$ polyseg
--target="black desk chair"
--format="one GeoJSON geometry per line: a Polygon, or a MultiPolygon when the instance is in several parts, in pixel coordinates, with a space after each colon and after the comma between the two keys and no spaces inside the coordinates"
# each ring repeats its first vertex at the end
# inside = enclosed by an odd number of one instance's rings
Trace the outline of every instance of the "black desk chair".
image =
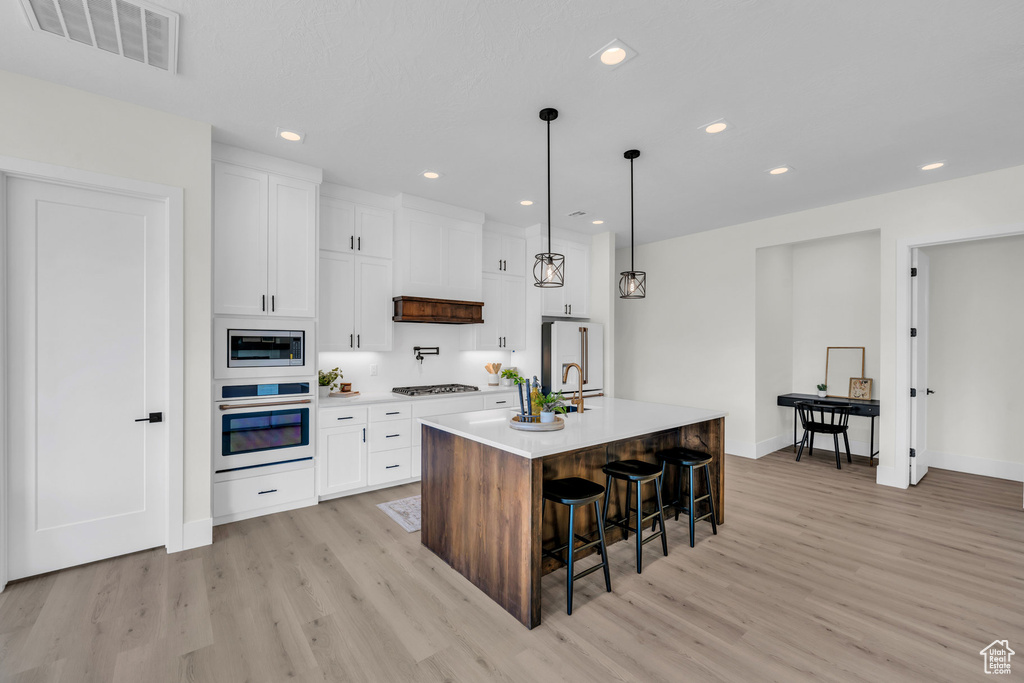
{"type": "Polygon", "coordinates": [[[845,448],[848,462],[852,463],[848,435],[848,423],[850,415],[850,407],[816,402],[799,402],[794,405],[798,412],[804,433],[800,443],[796,461],[800,461],[805,444],[809,444],[809,452],[813,452],[814,434],[833,435],[837,469],[841,469],[841,464],[838,438],[841,433],[845,443],[845,448]]]}

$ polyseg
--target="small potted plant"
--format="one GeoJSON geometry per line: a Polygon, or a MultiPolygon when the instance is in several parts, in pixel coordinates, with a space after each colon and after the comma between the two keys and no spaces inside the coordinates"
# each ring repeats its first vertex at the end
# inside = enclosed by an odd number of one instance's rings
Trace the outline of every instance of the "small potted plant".
{"type": "Polygon", "coordinates": [[[541,408],[540,417],[541,423],[549,423],[554,422],[556,413],[564,413],[568,410],[565,407],[562,392],[552,393],[546,395],[542,395],[539,400],[541,408]]]}
{"type": "Polygon", "coordinates": [[[508,368],[500,372],[502,386],[511,387],[519,376],[516,368],[508,368]]]}
{"type": "Polygon", "coordinates": [[[827,385],[823,383],[817,385],[818,393],[817,391],[818,397],[823,398],[827,396],[827,385]]]}
{"type": "Polygon", "coordinates": [[[330,371],[318,370],[319,392],[320,398],[326,398],[333,390],[337,390],[339,387],[337,380],[343,378],[343,375],[337,366],[330,371]]]}

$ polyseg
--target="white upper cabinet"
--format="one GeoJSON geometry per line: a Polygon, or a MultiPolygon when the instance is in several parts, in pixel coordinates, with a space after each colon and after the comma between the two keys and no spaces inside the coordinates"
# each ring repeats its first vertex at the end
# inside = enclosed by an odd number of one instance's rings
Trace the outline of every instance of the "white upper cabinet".
{"type": "Polygon", "coordinates": [[[589,317],[590,265],[590,251],[589,246],[573,241],[555,238],[551,240],[554,252],[563,254],[565,258],[564,267],[564,285],[560,288],[542,289],[542,316],[584,318],[589,317]]]}
{"type": "Polygon", "coordinates": [[[399,199],[399,208],[395,231],[395,286],[397,295],[480,301],[482,282],[482,234],[483,214],[403,194],[399,199]]]}
{"type": "Polygon", "coordinates": [[[218,163],[214,167],[213,179],[214,185],[214,265],[213,270],[215,298],[214,312],[220,314],[265,315],[267,308],[268,256],[268,174],[246,168],[218,163]]]}
{"type": "MultiPolygon", "coordinates": [[[[320,275],[319,348],[324,351],[391,351],[393,336],[393,275],[392,262],[394,211],[376,206],[371,206],[333,196],[322,195],[320,217],[320,275]]],[[[333,194],[343,194],[381,203],[390,199],[332,185],[326,187],[333,194]]]]}
{"type": "Polygon", "coordinates": [[[269,181],[269,271],[270,316],[316,317],[316,218],[317,186],[311,183],[271,174],[269,181]]]}
{"type": "Polygon", "coordinates": [[[486,229],[483,233],[483,272],[521,276],[526,276],[526,259],[525,250],[526,242],[524,238],[507,235],[486,229]]]}
{"type": "Polygon", "coordinates": [[[393,254],[394,211],[363,205],[330,196],[322,195],[321,200],[321,218],[320,249],[342,252],[351,252],[359,255],[391,259],[393,254]]]}
{"type": "Polygon", "coordinates": [[[526,239],[488,228],[483,231],[484,270],[482,277],[483,324],[468,326],[463,335],[462,346],[464,350],[498,350],[507,349],[524,350],[527,336],[524,329],[526,317],[526,294],[525,265],[526,239]]]}
{"type": "Polygon", "coordinates": [[[213,179],[213,248],[214,314],[311,318],[316,317],[316,252],[317,198],[322,174],[320,170],[236,148],[215,144],[213,179]]]}

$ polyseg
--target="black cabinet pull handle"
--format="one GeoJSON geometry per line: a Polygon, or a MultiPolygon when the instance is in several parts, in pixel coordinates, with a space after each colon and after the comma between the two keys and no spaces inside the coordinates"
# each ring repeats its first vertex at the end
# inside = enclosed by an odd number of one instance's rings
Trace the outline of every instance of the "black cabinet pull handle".
{"type": "Polygon", "coordinates": [[[273,493],[279,491],[276,489],[269,489],[271,490],[266,490],[258,492],[258,495],[273,493]]]}
{"type": "Polygon", "coordinates": [[[362,440],[365,444],[366,440],[366,431],[365,426],[362,431],[362,440]]]}
{"type": "Polygon", "coordinates": [[[354,348],[354,334],[350,334],[350,348],[354,348]]]}
{"type": "Polygon", "coordinates": [[[398,437],[401,435],[399,434],[393,434],[389,435],[386,435],[385,439],[386,438],[393,438],[398,437]]]}
{"type": "Polygon", "coordinates": [[[400,411],[396,411],[392,412],[387,412],[386,415],[399,415],[400,413],[400,411]]]}
{"type": "Polygon", "coordinates": [[[336,419],[340,421],[343,420],[353,419],[354,416],[346,416],[344,417],[340,417],[336,419]]]}
{"type": "Polygon", "coordinates": [[[276,309],[276,295],[272,295],[271,300],[272,298],[272,311],[273,313],[276,309]]]}
{"type": "Polygon", "coordinates": [[[386,466],[386,469],[390,469],[400,467],[400,464],[396,464],[394,465],[386,466]]]}
{"type": "Polygon", "coordinates": [[[357,333],[356,338],[356,344],[357,348],[361,348],[361,335],[357,333]]]}
{"type": "Polygon", "coordinates": [[[265,305],[265,301],[266,297],[265,294],[261,296],[261,311],[265,311],[266,310],[265,305]]]}
{"type": "Polygon", "coordinates": [[[361,250],[361,236],[357,238],[357,250],[361,250]]]}
{"type": "Polygon", "coordinates": [[[354,236],[350,236],[350,249],[353,249],[354,251],[354,236]]]}
{"type": "Polygon", "coordinates": [[[163,421],[162,412],[151,412],[147,418],[136,419],[135,422],[141,422],[158,423],[163,421]]]}
{"type": "Polygon", "coordinates": [[[504,404],[508,402],[504,400],[503,400],[501,401],[497,401],[496,404],[504,404]]]}

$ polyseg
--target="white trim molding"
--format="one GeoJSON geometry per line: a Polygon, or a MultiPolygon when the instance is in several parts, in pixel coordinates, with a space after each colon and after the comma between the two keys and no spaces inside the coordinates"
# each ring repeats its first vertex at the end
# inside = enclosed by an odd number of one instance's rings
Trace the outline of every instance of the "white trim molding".
{"type": "Polygon", "coordinates": [[[240,148],[218,143],[212,143],[212,156],[214,161],[219,161],[308,181],[318,185],[322,183],[323,173],[321,169],[240,148]]]}
{"type": "Polygon", "coordinates": [[[924,455],[929,468],[941,469],[1020,482],[1024,482],[1024,462],[1014,462],[1002,460],[995,460],[928,450],[924,455]]]}
{"type": "MultiPolygon", "coordinates": [[[[213,522],[212,517],[188,522],[183,525],[183,542],[181,550],[186,550],[212,544],[212,538],[213,522]]],[[[169,547],[167,552],[171,552],[169,547]]]]}

